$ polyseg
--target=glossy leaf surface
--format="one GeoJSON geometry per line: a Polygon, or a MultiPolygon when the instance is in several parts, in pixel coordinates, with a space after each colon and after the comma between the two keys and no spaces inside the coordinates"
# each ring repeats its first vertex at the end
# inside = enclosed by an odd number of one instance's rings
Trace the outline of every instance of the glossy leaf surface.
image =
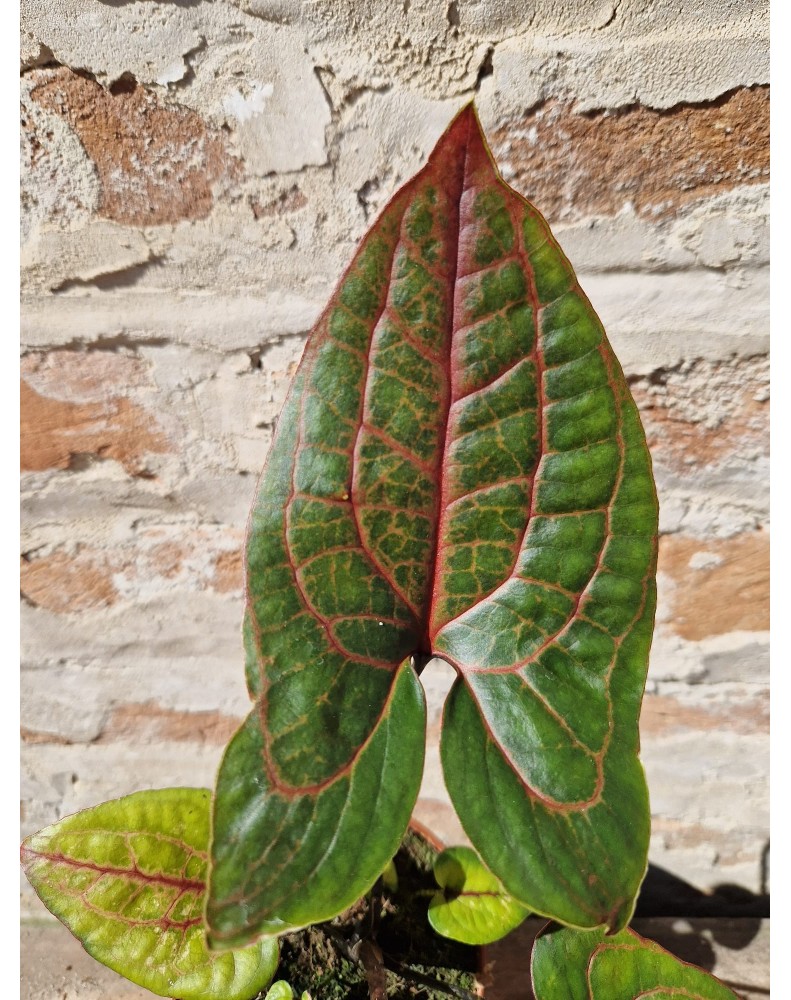
{"type": "Polygon", "coordinates": [[[602,931],[584,932],[553,926],[543,931],[535,941],[531,962],[531,970],[536,1000],[644,1000],[727,1000],[738,1000],[737,995],[718,980],[701,969],[683,962],[654,942],[644,938],[629,930],[607,937],[602,931]]]}
{"type": "MultiPolygon", "coordinates": [[[[254,714],[230,742],[223,760],[215,801],[214,865],[209,886],[223,901],[220,906],[209,901],[208,918],[214,917],[210,946],[238,945],[261,933],[276,934],[330,918],[353,903],[374,883],[397,848],[416,799],[422,770],[425,711],[420,684],[408,662],[397,672],[394,687],[371,737],[337,778],[311,787],[303,795],[275,783],[261,764],[267,761],[266,739],[254,714]]],[[[323,743],[314,747],[318,757],[323,743]]]]}
{"type": "Polygon", "coordinates": [[[267,940],[248,948],[219,955],[209,952],[205,941],[203,911],[205,903],[211,793],[207,790],[179,788],[135,793],[66,818],[27,839],[22,846],[22,862],[28,878],[47,907],[80,939],[89,954],[116,972],[158,995],[188,1000],[249,1000],[272,980],[278,961],[278,942],[267,940]]]}
{"type": "Polygon", "coordinates": [[[361,246],[313,331],[280,420],[248,528],[246,642],[248,682],[256,706],[224,758],[218,780],[209,919],[216,946],[327,918],[368,889],[396,849],[419,785],[425,713],[409,657],[443,656],[459,673],[445,710],[442,755],[446,781],[461,821],[488,868],[528,908],[579,926],[624,926],[645,869],[649,824],[647,793],[638,755],[637,724],[653,621],[657,506],[649,459],[637,412],[603,329],[541,215],[499,178],[471,105],[457,116],[418,175],[394,196],[361,246]]]}
{"type": "Polygon", "coordinates": [[[434,864],[434,874],[440,889],[430,901],[428,915],[430,924],[439,934],[472,945],[480,945],[498,940],[515,928],[528,916],[529,911],[505,892],[501,884],[484,866],[474,851],[466,847],[451,847],[441,852],[434,864]]]}

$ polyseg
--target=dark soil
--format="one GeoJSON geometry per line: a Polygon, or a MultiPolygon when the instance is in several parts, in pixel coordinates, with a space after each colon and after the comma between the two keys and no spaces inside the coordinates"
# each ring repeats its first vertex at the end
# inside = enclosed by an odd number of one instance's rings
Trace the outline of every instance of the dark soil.
{"type": "Polygon", "coordinates": [[[430,927],[427,917],[428,904],[436,886],[431,868],[437,852],[423,837],[409,830],[395,859],[398,882],[397,891],[388,890],[380,880],[369,895],[336,919],[281,938],[281,963],[276,978],[288,981],[298,998],[305,989],[313,1000],[368,1000],[371,995],[368,978],[359,957],[372,950],[369,942],[373,941],[381,951],[388,998],[415,998],[419,1000],[447,1000],[449,992],[425,984],[422,980],[428,979],[475,993],[480,950],[439,936],[430,927]]]}

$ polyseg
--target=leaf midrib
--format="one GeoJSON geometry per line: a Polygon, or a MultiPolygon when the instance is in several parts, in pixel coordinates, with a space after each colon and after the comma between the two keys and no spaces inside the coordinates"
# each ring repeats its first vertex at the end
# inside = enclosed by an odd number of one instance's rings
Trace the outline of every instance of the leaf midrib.
{"type": "MultiPolygon", "coordinates": [[[[454,376],[453,353],[453,338],[464,326],[457,327],[456,298],[461,226],[461,200],[466,189],[467,169],[469,154],[470,130],[475,119],[470,116],[465,147],[464,169],[457,218],[457,251],[453,281],[453,308],[448,349],[450,390],[443,437],[442,456],[439,470],[438,511],[432,568],[433,576],[430,602],[426,622],[428,646],[432,654],[446,659],[444,652],[433,650],[435,637],[449,624],[483,603],[513,577],[535,510],[535,484],[539,466],[546,451],[543,380],[544,364],[540,346],[539,311],[540,305],[534,275],[524,243],[519,221],[507,200],[508,212],[514,231],[515,250],[495,262],[498,267],[507,259],[517,260],[523,268],[527,282],[527,292],[531,307],[534,338],[532,354],[536,369],[536,419],[539,442],[532,471],[508,481],[527,481],[529,490],[530,504],[521,537],[515,547],[513,561],[507,576],[487,593],[478,597],[471,605],[434,628],[433,624],[438,596],[438,584],[437,571],[441,538],[445,515],[449,507],[468,498],[469,493],[456,498],[449,504],[445,504],[445,478],[443,474],[450,442],[450,416],[454,405],[467,397],[490,388],[529,356],[522,357],[493,380],[473,392],[457,395],[454,376]]],[[[502,180],[496,165],[491,162],[496,182],[505,189],[506,199],[513,193],[502,180]]],[[[458,663],[447,660],[460,673],[464,672],[458,663]]],[[[496,482],[486,488],[496,488],[503,484],[496,482]]],[[[468,273],[464,277],[477,273],[483,268],[468,273]]]]}
{"type": "Polygon", "coordinates": [[[456,216],[456,232],[455,236],[456,252],[451,280],[452,300],[449,335],[447,341],[447,357],[448,389],[441,444],[437,449],[437,495],[434,524],[435,533],[432,550],[431,575],[427,590],[428,606],[425,614],[423,640],[424,653],[434,656],[432,626],[439,585],[438,569],[441,531],[446,504],[445,500],[446,484],[444,472],[446,467],[450,440],[449,432],[452,407],[456,397],[453,358],[453,340],[457,322],[457,278],[459,270],[461,222],[461,206],[466,186],[471,127],[474,121],[473,115],[467,115],[467,132],[464,145],[464,160],[456,216]]]}
{"type": "Polygon", "coordinates": [[[23,864],[30,857],[69,867],[94,871],[103,875],[109,875],[147,883],[162,885],[179,889],[183,892],[192,891],[205,893],[206,885],[205,881],[160,873],[153,874],[144,872],[136,867],[129,869],[108,865],[101,865],[95,862],[74,858],[59,852],[41,852],[29,847],[23,847],[22,852],[23,864]]]}

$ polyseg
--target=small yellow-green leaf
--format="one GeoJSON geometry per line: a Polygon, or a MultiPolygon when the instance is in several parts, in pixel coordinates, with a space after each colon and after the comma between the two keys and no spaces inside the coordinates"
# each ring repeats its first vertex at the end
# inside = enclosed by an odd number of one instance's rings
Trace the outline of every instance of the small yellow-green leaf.
{"type": "Polygon", "coordinates": [[[434,874],[440,888],[429,904],[429,921],[438,934],[472,945],[485,944],[499,939],[519,925],[530,913],[522,904],[507,894],[500,883],[486,868],[472,849],[465,847],[451,847],[440,853],[434,865],[434,874]]]}
{"type": "Polygon", "coordinates": [[[285,980],[280,980],[272,984],[265,997],[265,1000],[293,1000],[294,994],[290,985],[285,980]]]}
{"type": "Polygon", "coordinates": [[[390,859],[382,874],[382,881],[386,889],[387,889],[391,892],[397,892],[399,884],[397,870],[393,859],[390,859]]]}
{"type": "Polygon", "coordinates": [[[536,1000],[641,1000],[650,996],[651,1000],[738,1000],[738,996],[717,979],[701,969],[681,961],[654,942],[643,938],[630,930],[608,936],[601,930],[587,932],[551,925],[541,932],[534,945],[531,962],[532,979],[536,1000]]]}
{"type": "Polygon", "coordinates": [[[209,953],[204,936],[204,910],[209,839],[211,793],[204,789],[181,788],[139,792],[72,815],[28,838],[22,845],[21,858],[27,877],[46,906],[76,935],[91,956],[121,975],[156,994],[181,1000],[250,1000],[271,981],[278,964],[278,943],[270,939],[240,950],[219,954],[209,953]]]}

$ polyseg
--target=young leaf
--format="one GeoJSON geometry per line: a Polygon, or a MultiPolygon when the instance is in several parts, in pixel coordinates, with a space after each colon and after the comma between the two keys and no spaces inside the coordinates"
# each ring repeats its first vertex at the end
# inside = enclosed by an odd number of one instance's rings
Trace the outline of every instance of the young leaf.
{"type": "Polygon", "coordinates": [[[390,859],[381,876],[384,887],[389,891],[393,893],[398,891],[399,882],[398,877],[398,873],[395,864],[394,859],[390,859]]]}
{"type": "MultiPolygon", "coordinates": [[[[272,984],[265,996],[264,1000],[293,1000],[294,996],[293,990],[288,981],[280,980],[272,984]]],[[[311,1000],[311,996],[306,990],[301,995],[301,1000],[311,1000]]]]}
{"type": "Polygon", "coordinates": [[[627,930],[608,937],[601,931],[585,932],[551,926],[541,932],[534,944],[531,960],[531,973],[536,1000],[638,1000],[649,997],[654,1000],[737,1000],[738,996],[711,975],[678,959],[656,943],[627,930]]]}
{"type": "Polygon", "coordinates": [[[268,940],[243,950],[217,955],[209,952],[204,939],[204,911],[211,793],[203,789],[180,788],[136,793],[72,815],[28,838],[22,845],[21,856],[26,875],[46,906],[78,937],[90,955],[116,972],[158,995],[186,1000],[248,1000],[271,981],[278,964],[278,942],[268,940]]]}
{"type": "Polygon", "coordinates": [[[526,907],[578,926],[621,928],[628,920],[646,864],[649,823],[647,792],[638,754],[637,722],[654,616],[657,508],[649,458],[636,409],[604,331],[541,215],[500,179],[470,105],[457,116],[420,172],[389,203],[356,254],[313,332],[284,408],[250,520],[247,547],[247,614],[244,628],[248,681],[255,708],[227,751],[218,776],[208,918],[215,947],[328,918],[348,906],[375,881],[399,843],[418,789],[423,758],[424,706],[409,655],[444,657],[460,674],[446,704],[441,749],[446,783],[465,829],[490,871],[526,907]]]}
{"type": "Polygon", "coordinates": [[[293,1000],[294,994],[290,985],[285,980],[280,980],[272,984],[267,992],[264,1000],[293,1000]]]}
{"type": "Polygon", "coordinates": [[[529,911],[506,893],[500,883],[483,865],[474,851],[466,847],[451,847],[442,852],[434,862],[434,875],[440,888],[429,904],[428,918],[431,925],[438,934],[472,945],[486,944],[498,940],[515,928],[529,915],[529,911]]]}

